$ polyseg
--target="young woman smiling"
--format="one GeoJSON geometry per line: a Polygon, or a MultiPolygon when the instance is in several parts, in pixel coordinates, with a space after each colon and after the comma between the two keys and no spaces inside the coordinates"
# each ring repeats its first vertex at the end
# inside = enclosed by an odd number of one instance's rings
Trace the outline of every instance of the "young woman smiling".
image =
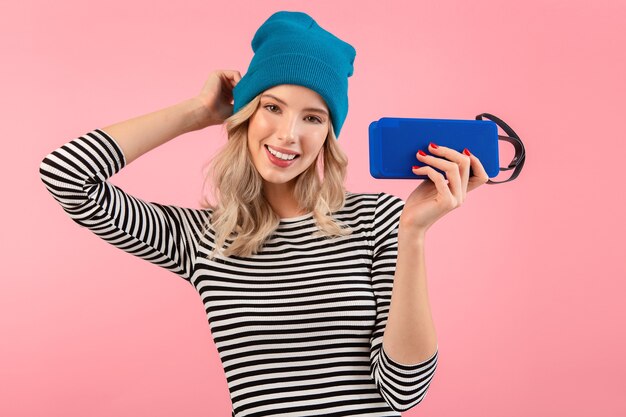
{"type": "Polygon", "coordinates": [[[462,203],[468,191],[488,181],[479,159],[435,144],[415,156],[424,165],[414,171],[429,175],[405,201],[386,193],[352,193],[344,189],[347,160],[337,141],[348,110],[348,78],[352,75],[356,49],[321,27],[306,13],[281,11],[274,14],[259,27],[251,43],[255,54],[244,78],[237,70],[220,70],[212,72],[198,95],[170,107],[86,133],[51,152],[41,161],[40,175],[47,189],[74,221],[116,247],[173,272],[195,288],[203,304],[225,373],[233,405],[232,416],[301,416],[305,415],[396,416],[423,401],[438,364],[438,346],[428,298],[424,253],[425,232],[438,219],[462,203]],[[228,142],[212,160],[208,178],[217,201],[199,209],[145,202],[106,181],[140,156],[181,134],[225,123],[228,142]],[[446,170],[448,182],[430,165],[446,170]]]}

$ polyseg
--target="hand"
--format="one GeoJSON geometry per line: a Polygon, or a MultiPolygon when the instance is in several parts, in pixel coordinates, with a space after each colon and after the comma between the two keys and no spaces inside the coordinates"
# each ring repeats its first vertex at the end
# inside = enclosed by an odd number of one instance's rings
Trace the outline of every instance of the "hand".
{"type": "Polygon", "coordinates": [[[412,171],[417,174],[428,175],[429,179],[422,182],[409,196],[402,212],[400,222],[404,229],[421,236],[442,216],[461,205],[464,201],[468,192],[487,182],[489,178],[482,164],[476,156],[461,153],[451,148],[440,146],[436,148],[430,143],[428,150],[432,155],[416,155],[418,160],[432,166],[422,166],[412,171]],[[443,175],[431,167],[435,167],[445,172],[448,182],[443,175]],[[475,175],[470,177],[470,167],[475,175]]]}
{"type": "Polygon", "coordinates": [[[232,91],[242,77],[239,71],[233,70],[216,70],[210,74],[201,91],[197,97],[201,102],[204,109],[204,115],[199,122],[199,129],[212,125],[222,124],[233,112],[233,96],[232,91]]]}

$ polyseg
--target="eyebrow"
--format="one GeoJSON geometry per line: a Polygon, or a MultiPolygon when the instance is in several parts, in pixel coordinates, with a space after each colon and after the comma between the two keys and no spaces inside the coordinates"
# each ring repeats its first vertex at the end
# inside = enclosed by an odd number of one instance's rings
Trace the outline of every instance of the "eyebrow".
{"type": "MultiPolygon", "coordinates": [[[[328,116],[328,114],[325,110],[318,108],[305,108],[304,111],[312,111],[321,113],[327,116],[328,116]]],[[[260,97],[270,97],[274,99],[284,105],[287,105],[287,103],[281,99],[277,97],[270,94],[264,94],[260,97]]]]}

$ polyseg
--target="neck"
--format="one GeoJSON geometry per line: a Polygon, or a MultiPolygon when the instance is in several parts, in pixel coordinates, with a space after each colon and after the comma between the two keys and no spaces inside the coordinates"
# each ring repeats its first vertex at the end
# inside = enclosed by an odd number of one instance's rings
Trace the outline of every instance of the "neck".
{"type": "Polygon", "coordinates": [[[300,207],[294,195],[295,182],[291,182],[282,184],[264,183],[263,192],[265,197],[268,201],[274,212],[281,218],[288,218],[295,217],[306,214],[306,210],[300,207]]]}

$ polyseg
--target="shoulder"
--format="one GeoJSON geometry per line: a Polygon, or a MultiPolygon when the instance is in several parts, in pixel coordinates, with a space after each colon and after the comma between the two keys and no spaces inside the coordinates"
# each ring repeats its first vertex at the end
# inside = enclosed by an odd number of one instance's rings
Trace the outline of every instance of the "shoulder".
{"type": "Polygon", "coordinates": [[[384,192],[377,193],[349,193],[347,196],[347,201],[352,201],[356,206],[360,206],[361,210],[360,214],[362,218],[366,217],[370,228],[375,236],[385,236],[390,235],[394,230],[398,228],[399,222],[405,203],[400,197],[384,192]]]}
{"type": "Polygon", "coordinates": [[[342,212],[342,218],[352,219],[361,223],[367,224],[369,229],[378,233],[384,233],[389,229],[395,228],[399,221],[405,202],[400,198],[394,195],[384,192],[372,193],[360,193],[346,192],[346,203],[342,212]]]}
{"type": "Polygon", "coordinates": [[[375,213],[392,209],[402,208],[405,202],[399,197],[385,192],[373,193],[356,193],[348,191],[346,193],[346,207],[359,207],[363,209],[368,209],[375,213]]]}

